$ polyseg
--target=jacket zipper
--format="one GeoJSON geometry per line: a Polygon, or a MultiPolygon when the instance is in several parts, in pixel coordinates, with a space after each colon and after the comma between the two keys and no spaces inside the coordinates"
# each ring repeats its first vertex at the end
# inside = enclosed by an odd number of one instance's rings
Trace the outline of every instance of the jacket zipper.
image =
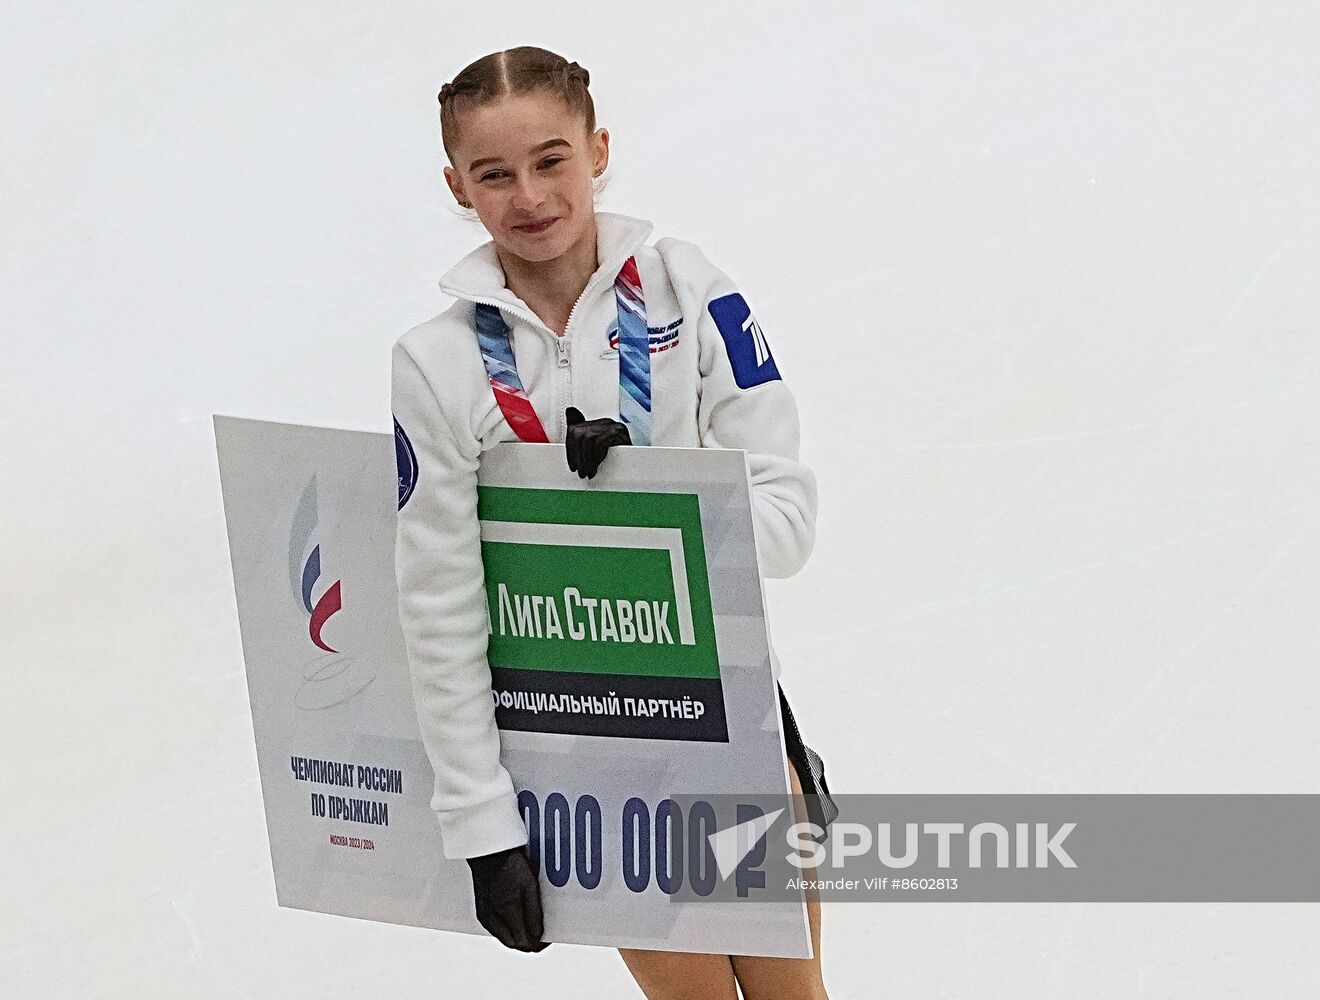
{"type": "Polygon", "coordinates": [[[558,440],[565,441],[567,434],[567,417],[565,411],[567,404],[563,401],[572,399],[571,370],[570,357],[569,353],[570,345],[568,338],[568,325],[566,325],[564,334],[556,337],[558,352],[558,365],[561,373],[560,382],[560,404],[556,408],[559,425],[558,440]]]}
{"type": "Polygon", "coordinates": [[[599,282],[599,276],[611,270],[617,271],[629,257],[636,253],[635,247],[617,263],[619,268],[599,269],[572,306],[563,334],[557,334],[532,312],[501,300],[461,293],[461,297],[471,301],[510,311],[527,320],[531,325],[555,341],[557,349],[557,366],[561,371],[559,397],[556,402],[558,437],[561,442],[565,439],[567,427],[565,409],[572,393],[570,348],[569,335],[578,307],[599,282]]]}

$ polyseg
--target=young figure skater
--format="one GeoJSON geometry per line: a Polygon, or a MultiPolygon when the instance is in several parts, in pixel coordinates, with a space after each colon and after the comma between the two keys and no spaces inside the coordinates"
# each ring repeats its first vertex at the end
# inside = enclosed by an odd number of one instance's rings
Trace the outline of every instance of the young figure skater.
{"type": "MultiPolygon", "coordinates": [[[[422,735],[437,778],[432,803],[440,821],[445,857],[469,860],[479,923],[510,948],[532,952],[544,949],[540,890],[525,847],[528,837],[510,776],[501,764],[487,653],[487,617],[477,512],[477,471],[482,451],[503,441],[564,441],[568,467],[584,478],[594,476],[612,446],[742,447],[749,460],[756,547],[764,576],[789,577],[805,563],[815,539],[816,487],[813,473],[798,461],[799,425],[794,397],[775,366],[767,341],[733,282],[689,242],[666,237],[648,246],[649,221],[595,210],[593,182],[607,167],[610,135],[596,124],[587,70],[543,49],[527,46],[486,55],[461,71],[439,94],[446,183],[458,203],[475,214],[492,238],[445,273],[440,287],[457,300],[449,309],[398,338],[392,354],[392,405],[400,473],[396,560],[400,610],[422,735]]],[[[822,998],[819,900],[811,898],[809,920],[815,958],[793,959],[620,949],[622,958],[647,997],[736,1000],[738,983],[746,1000],[822,998]]],[[[793,795],[798,814],[827,827],[836,814],[819,756],[804,745],[780,689],[793,795]]]]}

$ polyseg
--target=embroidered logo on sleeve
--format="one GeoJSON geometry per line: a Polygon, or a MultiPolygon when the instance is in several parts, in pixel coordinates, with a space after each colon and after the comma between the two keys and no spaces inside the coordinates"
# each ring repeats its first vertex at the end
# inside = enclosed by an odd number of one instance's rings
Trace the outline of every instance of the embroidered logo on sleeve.
{"type": "Polygon", "coordinates": [[[414,449],[404,430],[395,417],[394,422],[394,433],[398,479],[398,509],[402,509],[412,494],[417,480],[418,466],[414,449]]]}
{"type": "Polygon", "coordinates": [[[723,339],[736,383],[740,389],[746,389],[781,377],[770,351],[766,338],[740,293],[735,292],[710,301],[707,307],[723,339]]]}

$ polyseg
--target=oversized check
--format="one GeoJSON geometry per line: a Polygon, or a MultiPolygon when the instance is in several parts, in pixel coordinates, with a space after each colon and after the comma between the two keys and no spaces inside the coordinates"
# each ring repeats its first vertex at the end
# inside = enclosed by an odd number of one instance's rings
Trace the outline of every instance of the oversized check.
{"type": "MultiPolygon", "coordinates": [[[[772,793],[788,805],[788,777],[754,541],[744,452],[694,448],[616,448],[593,481],[568,470],[562,445],[508,443],[482,455],[478,503],[490,627],[488,657],[504,764],[514,780],[542,890],[547,940],[592,945],[786,957],[811,955],[805,900],[756,901],[741,889],[729,900],[710,890],[736,877],[716,865],[699,808],[705,798],[772,793]]],[[[439,825],[429,806],[435,776],[422,744],[399,621],[393,557],[398,491],[392,435],[276,423],[216,415],[214,422],[239,621],[277,896],[280,906],[485,935],[476,919],[467,864],[442,857],[439,825]]]]}

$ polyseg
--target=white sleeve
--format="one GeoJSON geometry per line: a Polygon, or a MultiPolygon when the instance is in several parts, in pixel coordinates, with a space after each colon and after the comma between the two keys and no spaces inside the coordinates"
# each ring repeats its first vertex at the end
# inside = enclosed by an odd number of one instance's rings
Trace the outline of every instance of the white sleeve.
{"type": "Polygon", "coordinates": [[[510,775],[502,765],[487,656],[488,619],[476,505],[479,443],[474,440],[461,446],[431,384],[406,347],[396,341],[392,357],[392,401],[400,483],[395,555],[400,620],[408,657],[414,697],[422,738],[436,776],[431,808],[437,812],[446,858],[472,857],[527,843],[528,837],[510,775]]]}
{"type": "Polygon", "coordinates": [[[778,370],[763,331],[731,279],[699,255],[708,276],[696,329],[700,345],[699,435],[702,447],[742,448],[746,452],[750,477],[755,539],[762,576],[784,579],[797,573],[807,561],[816,539],[817,485],[813,471],[799,461],[800,427],[795,398],[778,370]]]}

